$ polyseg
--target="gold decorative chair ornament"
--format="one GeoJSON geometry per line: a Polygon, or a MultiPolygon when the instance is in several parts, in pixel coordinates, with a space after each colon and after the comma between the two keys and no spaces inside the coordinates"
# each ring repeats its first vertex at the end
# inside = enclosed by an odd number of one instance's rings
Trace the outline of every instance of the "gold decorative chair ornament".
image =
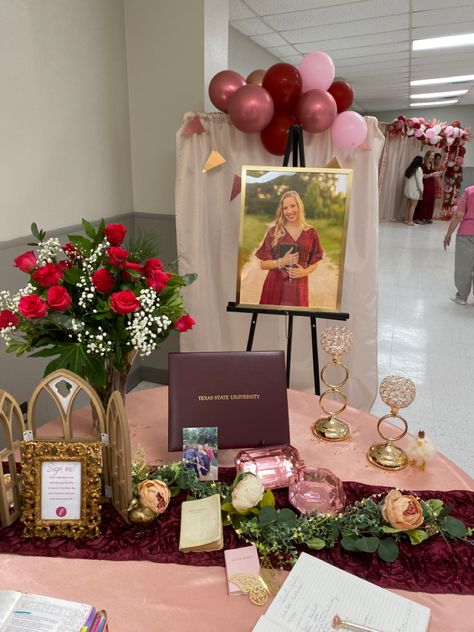
{"type": "Polygon", "coordinates": [[[389,470],[399,470],[404,468],[408,465],[409,461],[408,457],[404,450],[393,444],[404,437],[408,430],[408,425],[406,420],[398,414],[399,410],[408,406],[414,401],[416,393],[415,383],[410,379],[399,375],[389,375],[383,379],[379,387],[379,391],[381,398],[390,408],[391,412],[378,419],[377,430],[379,434],[385,442],[374,444],[370,447],[367,453],[367,457],[370,462],[378,467],[389,470]],[[398,419],[404,424],[404,428],[397,436],[386,436],[381,430],[382,423],[391,419],[398,419]]]}
{"type": "Polygon", "coordinates": [[[341,357],[351,349],[353,341],[352,332],[345,327],[329,327],[322,332],[321,337],[321,344],[323,348],[332,358],[321,370],[321,380],[328,388],[320,395],[319,402],[321,408],[326,415],[316,421],[312,429],[314,435],[326,441],[342,441],[348,438],[350,434],[350,427],[346,422],[336,417],[345,410],[347,406],[347,397],[340,389],[345,385],[349,377],[349,373],[348,369],[341,361],[341,357]],[[330,367],[341,367],[343,371],[343,378],[338,384],[331,384],[325,379],[325,375],[330,367]],[[325,406],[325,399],[332,395],[337,395],[340,399],[340,408],[335,411],[328,410],[325,406]]]}

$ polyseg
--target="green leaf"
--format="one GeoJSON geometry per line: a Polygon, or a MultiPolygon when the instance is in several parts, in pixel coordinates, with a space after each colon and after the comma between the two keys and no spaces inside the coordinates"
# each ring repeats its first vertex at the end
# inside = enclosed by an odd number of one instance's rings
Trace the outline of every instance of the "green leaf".
{"type": "Polygon", "coordinates": [[[41,239],[40,232],[36,223],[34,221],[31,225],[31,229],[30,229],[33,236],[40,241],[41,241],[41,239]]]}
{"type": "Polygon", "coordinates": [[[310,549],[315,550],[319,550],[323,549],[326,545],[325,541],[323,539],[315,537],[316,538],[312,538],[306,542],[306,544],[310,549]]]}
{"type": "Polygon", "coordinates": [[[275,508],[270,506],[264,506],[260,511],[258,518],[259,524],[263,526],[269,524],[278,520],[278,514],[275,508]]]}
{"type": "Polygon", "coordinates": [[[266,490],[260,502],[260,507],[270,506],[273,507],[275,506],[275,499],[273,494],[271,490],[266,490]]]}
{"type": "Polygon", "coordinates": [[[427,532],[421,529],[411,529],[413,530],[406,531],[406,532],[409,537],[411,544],[414,545],[420,544],[420,543],[429,538],[429,536],[427,532]]]}
{"type": "Polygon", "coordinates": [[[77,248],[83,253],[87,255],[92,251],[92,245],[90,241],[85,238],[81,236],[73,235],[68,235],[68,238],[73,245],[77,248]]]}
{"type": "Polygon", "coordinates": [[[386,537],[388,538],[381,539],[377,551],[378,556],[384,561],[389,562],[395,561],[398,557],[399,553],[399,549],[395,539],[391,537],[386,537]]]}
{"type": "Polygon", "coordinates": [[[389,527],[391,526],[385,526],[385,525],[381,527],[381,529],[384,533],[391,534],[398,533],[402,532],[402,530],[397,528],[389,527]]]}
{"type": "Polygon", "coordinates": [[[291,509],[287,508],[282,508],[278,513],[278,521],[280,524],[284,524],[290,527],[296,526],[297,521],[297,517],[295,513],[291,509]]]}
{"type": "Polygon", "coordinates": [[[197,278],[198,277],[197,273],[188,273],[190,274],[186,274],[182,275],[183,280],[185,281],[186,286],[188,286],[192,284],[197,278]]]}
{"type": "Polygon", "coordinates": [[[92,224],[83,218],[82,221],[82,225],[84,230],[88,237],[94,240],[96,235],[95,230],[92,224]]]}
{"type": "Polygon", "coordinates": [[[363,537],[358,539],[355,544],[357,551],[368,553],[374,553],[378,548],[380,543],[380,539],[374,535],[370,537],[363,537]]]}
{"type": "Polygon", "coordinates": [[[451,516],[448,516],[445,520],[444,524],[442,525],[442,529],[452,538],[462,538],[466,537],[467,532],[466,527],[462,521],[458,519],[451,516]]]}
{"type": "Polygon", "coordinates": [[[357,551],[357,543],[360,538],[358,537],[360,536],[352,535],[347,535],[349,536],[344,536],[341,540],[341,547],[348,551],[357,551]]]}
{"type": "Polygon", "coordinates": [[[77,268],[65,268],[63,271],[65,282],[71,285],[76,285],[79,281],[81,277],[81,271],[77,268]]]}
{"type": "Polygon", "coordinates": [[[128,268],[126,270],[127,274],[133,278],[141,278],[141,274],[136,270],[128,268]]]}
{"type": "Polygon", "coordinates": [[[221,510],[225,512],[231,512],[235,509],[234,508],[231,502],[226,502],[221,505],[221,510]]]}
{"type": "Polygon", "coordinates": [[[45,372],[45,376],[60,368],[69,370],[88,380],[95,388],[99,389],[104,387],[106,382],[106,373],[103,359],[87,354],[82,346],[77,343],[65,343],[60,346],[58,344],[55,348],[42,350],[38,355],[47,353],[47,355],[58,355],[58,357],[47,365],[45,372]]]}

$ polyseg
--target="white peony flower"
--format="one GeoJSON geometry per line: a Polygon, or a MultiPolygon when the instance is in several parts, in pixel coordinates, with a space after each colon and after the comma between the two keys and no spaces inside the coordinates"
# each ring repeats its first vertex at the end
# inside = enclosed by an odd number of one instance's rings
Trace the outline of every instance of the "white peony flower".
{"type": "Polygon", "coordinates": [[[246,511],[256,506],[261,500],[264,494],[264,486],[258,477],[251,473],[247,473],[237,484],[232,493],[232,504],[237,511],[242,512],[246,511]]]}

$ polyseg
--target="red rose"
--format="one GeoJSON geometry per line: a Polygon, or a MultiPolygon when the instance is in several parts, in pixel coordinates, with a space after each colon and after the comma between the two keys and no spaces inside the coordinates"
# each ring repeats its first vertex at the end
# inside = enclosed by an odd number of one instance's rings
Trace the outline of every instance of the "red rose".
{"type": "Polygon", "coordinates": [[[158,269],[156,269],[151,276],[147,279],[147,283],[148,287],[153,289],[157,292],[159,292],[165,287],[167,282],[171,276],[171,273],[162,271],[158,269]]]}
{"type": "Polygon", "coordinates": [[[109,271],[104,268],[96,270],[92,275],[92,281],[95,287],[99,292],[104,293],[110,293],[114,286],[115,282],[115,278],[109,271]]]}
{"type": "Polygon", "coordinates": [[[36,256],[33,251],[28,251],[18,256],[14,261],[14,266],[18,268],[25,273],[29,273],[36,268],[37,262],[36,256]]]}
{"type": "Polygon", "coordinates": [[[104,232],[109,243],[113,246],[119,246],[123,241],[125,237],[127,230],[123,224],[109,224],[105,227],[104,232]]]}
{"type": "Polygon", "coordinates": [[[31,294],[26,296],[21,297],[19,303],[18,308],[21,314],[26,318],[31,319],[38,318],[42,318],[45,316],[47,309],[47,305],[40,297],[35,294],[31,294]]]}
{"type": "Polygon", "coordinates": [[[107,250],[107,256],[110,264],[116,267],[123,267],[124,263],[125,263],[128,256],[128,251],[123,249],[119,247],[112,247],[107,250]]]}
{"type": "Polygon", "coordinates": [[[19,322],[18,317],[11,310],[6,309],[0,311],[0,330],[10,326],[16,326],[19,322]]]}
{"type": "Polygon", "coordinates": [[[188,314],[185,314],[177,320],[174,324],[174,329],[182,333],[192,328],[195,323],[194,319],[188,314]]]}
{"type": "Polygon", "coordinates": [[[77,258],[80,254],[80,252],[71,242],[67,242],[62,248],[63,252],[65,253],[67,257],[73,260],[77,258]]]}
{"type": "Polygon", "coordinates": [[[58,311],[62,311],[67,309],[71,303],[71,297],[65,287],[59,286],[53,286],[48,289],[47,296],[47,302],[49,307],[58,311]]]}
{"type": "Polygon", "coordinates": [[[34,271],[32,275],[33,280],[37,282],[41,287],[47,287],[57,285],[59,281],[63,279],[63,273],[61,265],[53,263],[50,263],[34,271]]]}
{"type": "Polygon", "coordinates": [[[135,276],[131,276],[133,275],[128,274],[127,270],[134,270],[140,274],[141,275],[143,271],[143,266],[137,263],[131,262],[126,261],[128,262],[125,262],[125,268],[123,271],[123,276],[125,280],[130,281],[136,281],[139,279],[135,276]]]}
{"type": "Polygon", "coordinates": [[[131,313],[142,307],[139,301],[135,295],[131,290],[124,290],[119,292],[112,294],[110,301],[110,308],[118,314],[124,314],[131,313]]]}
{"type": "Polygon", "coordinates": [[[143,273],[146,278],[153,276],[154,270],[162,270],[163,266],[161,261],[157,258],[149,258],[145,263],[143,267],[143,273]]]}

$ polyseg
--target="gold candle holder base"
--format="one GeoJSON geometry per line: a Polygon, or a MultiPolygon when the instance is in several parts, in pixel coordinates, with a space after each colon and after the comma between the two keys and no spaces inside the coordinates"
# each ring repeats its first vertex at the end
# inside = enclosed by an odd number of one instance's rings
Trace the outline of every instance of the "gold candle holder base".
{"type": "Polygon", "coordinates": [[[406,453],[400,448],[389,442],[382,444],[375,444],[370,447],[367,456],[368,460],[374,465],[383,469],[392,470],[394,471],[403,469],[408,465],[409,461],[406,453]]]}
{"type": "Polygon", "coordinates": [[[349,437],[350,433],[350,427],[345,421],[341,420],[331,414],[329,417],[322,417],[315,422],[312,429],[313,434],[319,438],[328,441],[343,441],[349,437]]]}

